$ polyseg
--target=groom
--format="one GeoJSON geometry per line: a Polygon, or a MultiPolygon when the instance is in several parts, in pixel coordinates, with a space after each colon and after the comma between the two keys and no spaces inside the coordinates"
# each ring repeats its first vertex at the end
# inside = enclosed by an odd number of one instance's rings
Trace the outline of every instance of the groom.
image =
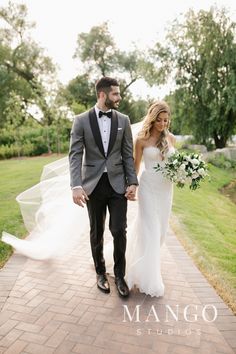
{"type": "Polygon", "coordinates": [[[109,228],[113,237],[114,251],[114,265],[115,283],[120,296],[125,297],[129,296],[129,289],[124,279],[125,273],[126,230],[127,224],[127,199],[133,199],[135,194],[138,183],[133,160],[133,143],[129,117],[116,111],[121,100],[119,85],[116,79],[108,77],[102,77],[96,84],[97,103],[92,109],[75,117],[74,123],[72,128],[69,158],[70,165],[71,185],[74,203],[82,207],[87,206],[90,223],[90,239],[92,254],[97,275],[97,285],[100,290],[106,293],[110,293],[110,288],[106,273],[106,269],[103,254],[103,237],[107,207],[110,215],[109,228]]]}

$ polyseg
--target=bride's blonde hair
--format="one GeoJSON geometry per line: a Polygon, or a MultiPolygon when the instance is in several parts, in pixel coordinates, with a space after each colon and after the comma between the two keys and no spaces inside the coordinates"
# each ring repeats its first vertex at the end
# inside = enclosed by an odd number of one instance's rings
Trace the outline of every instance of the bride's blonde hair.
{"type": "Polygon", "coordinates": [[[147,114],[144,118],[143,121],[143,125],[141,130],[138,134],[139,137],[146,140],[150,138],[151,132],[151,131],[156,120],[161,112],[164,112],[168,114],[168,122],[167,129],[166,129],[162,132],[161,133],[159,138],[156,143],[156,145],[160,150],[161,154],[163,158],[168,150],[168,142],[166,138],[168,134],[168,129],[170,125],[170,109],[168,105],[165,101],[155,101],[149,108],[147,114]]]}

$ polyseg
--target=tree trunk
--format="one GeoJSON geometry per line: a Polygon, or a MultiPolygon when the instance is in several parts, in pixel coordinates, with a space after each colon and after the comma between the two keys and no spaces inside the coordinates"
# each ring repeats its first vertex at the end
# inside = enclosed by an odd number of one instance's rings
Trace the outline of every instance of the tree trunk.
{"type": "Polygon", "coordinates": [[[60,154],[61,150],[61,146],[60,135],[60,128],[57,122],[57,154],[60,154]]]}
{"type": "Polygon", "coordinates": [[[137,78],[133,78],[123,89],[121,92],[121,95],[123,95],[126,90],[136,81],[137,81],[137,78]]]}
{"type": "Polygon", "coordinates": [[[47,143],[48,153],[51,154],[52,153],[50,145],[50,140],[49,135],[48,126],[46,126],[46,137],[47,143]]]}
{"type": "Polygon", "coordinates": [[[229,139],[224,136],[218,135],[217,132],[214,132],[214,140],[216,148],[222,149],[223,148],[226,146],[226,143],[227,141],[229,139]]]}

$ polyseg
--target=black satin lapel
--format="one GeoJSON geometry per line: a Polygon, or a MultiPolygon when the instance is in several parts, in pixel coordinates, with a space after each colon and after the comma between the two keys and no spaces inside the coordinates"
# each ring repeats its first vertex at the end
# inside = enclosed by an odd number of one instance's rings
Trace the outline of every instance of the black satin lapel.
{"type": "Polygon", "coordinates": [[[108,149],[107,156],[110,153],[113,147],[117,136],[118,126],[118,119],[117,112],[114,110],[112,110],[111,126],[110,137],[108,149]]]}
{"type": "Polygon", "coordinates": [[[96,111],[95,113],[95,108],[94,108],[89,111],[89,117],[91,129],[96,143],[99,149],[104,156],[105,156],[104,148],[103,147],[102,140],[99,127],[97,120],[96,111]]]}

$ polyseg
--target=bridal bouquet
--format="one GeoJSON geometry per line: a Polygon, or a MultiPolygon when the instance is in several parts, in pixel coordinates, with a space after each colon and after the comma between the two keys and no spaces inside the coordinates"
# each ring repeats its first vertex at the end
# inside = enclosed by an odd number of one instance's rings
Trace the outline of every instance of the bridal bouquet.
{"type": "Polygon", "coordinates": [[[177,187],[182,188],[187,184],[191,190],[195,190],[200,187],[200,181],[204,179],[208,175],[207,170],[207,166],[205,162],[201,159],[201,155],[194,153],[189,153],[189,154],[181,152],[176,152],[170,156],[164,166],[157,165],[157,166],[153,168],[157,171],[161,171],[164,177],[168,178],[172,182],[176,183],[177,187]]]}

